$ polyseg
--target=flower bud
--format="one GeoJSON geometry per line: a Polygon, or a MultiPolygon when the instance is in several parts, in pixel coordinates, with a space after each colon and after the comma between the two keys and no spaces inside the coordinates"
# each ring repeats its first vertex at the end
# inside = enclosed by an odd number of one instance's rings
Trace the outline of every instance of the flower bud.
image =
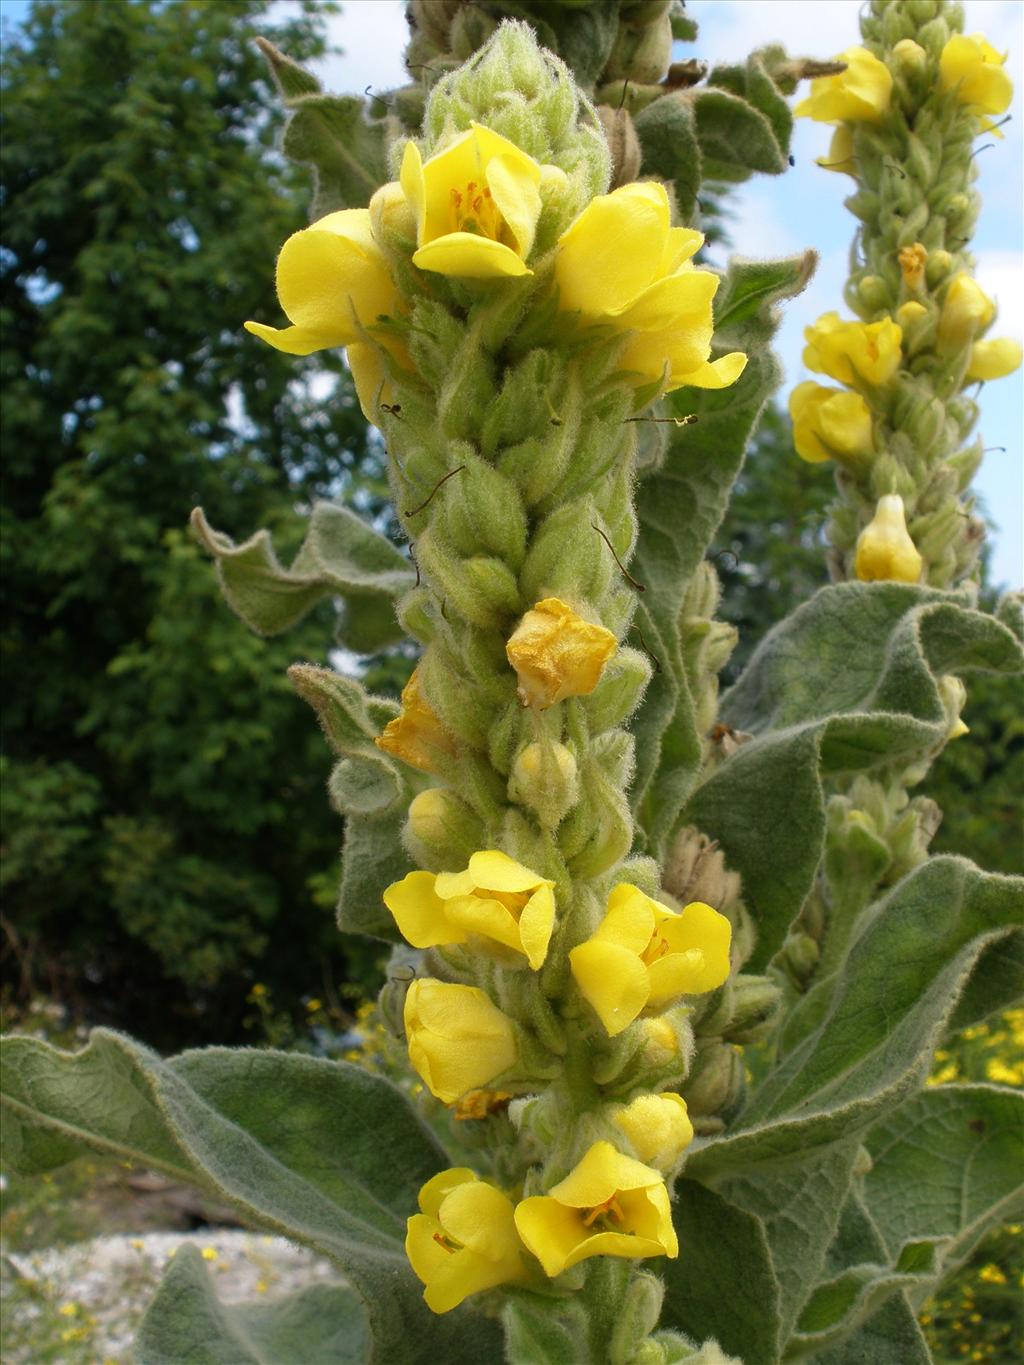
{"type": "Polygon", "coordinates": [[[952,268],[954,259],[951,253],[943,249],[929,251],[925,270],[927,285],[933,289],[942,283],[952,268]]]}
{"type": "Polygon", "coordinates": [[[900,67],[909,72],[918,72],[923,70],[927,64],[928,57],[924,48],[910,38],[899,40],[893,47],[891,55],[900,67]]]}
{"type": "Polygon", "coordinates": [[[650,1340],[649,1335],[657,1325],[664,1297],[664,1287],[662,1281],[654,1275],[639,1273],[632,1277],[615,1316],[615,1323],[609,1347],[609,1360],[628,1361],[633,1365],[643,1365],[643,1356],[639,1353],[650,1340]]]}
{"type": "Polygon", "coordinates": [[[744,1083],[743,1066],[738,1049],[730,1044],[715,1040],[699,1042],[690,1073],[681,1088],[691,1116],[697,1118],[719,1115],[733,1108],[741,1094],[744,1083]]]}
{"type": "Polygon", "coordinates": [[[879,499],[874,517],[858,537],[855,556],[855,572],[860,581],[892,580],[916,584],[920,578],[923,560],[907,530],[903,500],[899,495],[889,494],[879,499]]]}
{"type": "Polygon", "coordinates": [[[862,277],[857,286],[857,297],[863,306],[873,311],[890,306],[890,292],[887,283],[881,276],[870,274],[862,277]]]}
{"type": "Polygon", "coordinates": [[[668,1014],[641,1020],[641,1026],[646,1037],[644,1045],[644,1061],[653,1067],[664,1066],[675,1058],[680,1052],[680,1040],[668,1014]]]}
{"type": "Polygon", "coordinates": [[[441,788],[431,788],[417,794],[410,803],[406,831],[407,841],[421,863],[441,867],[466,860],[479,846],[483,837],[483,829],[479,818],[453,791],[441,788]]]}
{"type": "Polygon", "coordinates": [[[408,255],[415,247],[417,232],[415,214],[399,182],[389,182],[379,188],[371,198],[369,206],[370,220],[373,237],[382,246],[396,248],[408,255]]]}
{"type": "Polygon", "coordinates": [[[969,727],[961,720],[961,713],[967,701],[967,691],[961,679],[951,674],[944,674],[939,677],[937,684],[939,696],[947,716],[947,743],[969,733],[969,727]]]}
{"type": "Polygon", "coordinates": [[[988,326],[995,314],[994,304],[973,278],[964,270],[954,277],[948,288],[942,304],[938,327],[938,337],[940,344],[949,349],[959,348],[972,340],[976,333],[988,326]]]}
{"type": "Polygon", "coordinates": [[[533,810],[546,828],[556,827],[578,799],[579,789],[576,760],[571,751],[561,743],[548,741],[530,743],[519,754],[514,762],[508,788],[511,799],[533,810]]]}
{"type": "Polygon", "coordinates": [[[432,1093],[445,1104],[452,1104],[468,1091],[481,1088],[514,1066],[519,1055],[513,1023],[478,987],[445,983],[430,979],[417,979],[409,986],[403,1012],[410,1062],[432,1093]]]}
{"type": "Polygon", "coordinates": [[[732,1014],[723,1034],[727,1041],[742,1044],[758,1041],[770,1033],[781,1005],[781,990],[777,982],[768,977],[739,974],[733,979],[731,996],[732,1014]]]}
{"type": "Polygon", "coordinates": [[[686,1102],[680,1095],[673,1092],[659,1094],[640,1094],[626,1106],[617,1106],[608,1113],[611,1121],[629,1140],[638,1159],[667,1173],[674,1169],[685,1149],[693,1139],[693,1127],[689,1119],[686,1102]]]}

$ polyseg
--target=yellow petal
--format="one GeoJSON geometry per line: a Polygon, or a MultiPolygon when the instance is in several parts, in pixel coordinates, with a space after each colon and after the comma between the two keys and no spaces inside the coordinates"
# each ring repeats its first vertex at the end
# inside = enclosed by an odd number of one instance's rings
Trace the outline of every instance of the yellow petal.
{"type": "Polygon", "coordinates": [[[606,664],[617,647],[616,637],[602,626],[588,622],[560,599],[549,598],[538,602],[521,619],[506,645],[506,654],[518,677],[518,693],[522,703],[541,710],[571,696],[589,695],[597,686],[606,664]]]}
{"type": "Polygon", "coordinates": [[[697,253],[703,245],[705,240],[704,234],[690,228],[674,227],[669,230],[658,274],[662,276],[670,275],[697,253]]]}
{"type": "Polygon", "coordinates": [[[422,158],[415,142],[409,141],[404,150],[400,173],[400,185],[413,211],[417,226],[417,242],[422,241],[425,206],[425,190],[422,158]]]}
{"type": "Polygon", "coordinates": [[[252,321],[248,321],[243,325],[247,331],[283,353],[303,356],[322,350],[345,345],[350,329],[340,327],[333,336],[311,331],[303,327],[293,326],[283,329],[277,329],[267,325],[252,321]]]}
{"type": "Polygon", "coordinates": [[[586,318],[617,313],[630,304],[656,277],[669,234],[669,202],[664,187],[655,181],[627,185],[591,201],[560,239],[554,271],[559,290],[559,306],[565,311],[580,311],[586,318]]]}
{"type": "Polygon", "coordinates": [[[511,1022],[479,988],[424,979],[413,981],[406,996],[404,1018],[410,1061],[432,1093],[446,1104],[453,1103],[469,1090],[480,1088],[515,1064],[517,1053],[515,1035],[511,1022]]]}
{"type": "Polygon", "coordinates": [[[498,1189],[484,1180],[458,1185],[445,1198],[439,1210],[439,1220],[446,1233],[469,1250],[492,1262],[502,1261],[517,1252],[519,1244],[515,1233],[512,1202],[498,1189]]]}
{"type": "Polygon", "coordinates": [[[555,902],[554,893],[550,885],[543,885],[533,893],[520,915],[519,928],[522,948],[532,969],[539,970],[546,957],[555,919],[555,902]]]}
{"type": "Polygon", "coordinates": [[[903,501],[899,495],[884,495],[878,502],[875,515],[858,537],[855,554],[855,572],[861,581],[881,581],[888,580],[915,583],[919,582],[923,561],[907,529],[903,501]]]}
{"type": "Polygon", "coordinates": [[[500,901],[477,894],[443,901],[448,917],[467,934],[474,933],[482,935],[518,952],[522,947],[518,921],[500,901]]]}
{"type": "Polygon", "coordinates": [[[656,281],[641,293],[617,318],[618,324],[625,328],[636,328],[646,332],[685,327],[688,322],[699,327],[709,326],[711,321],[710,307],[720,283],[718,275],[703,270],[685,269],[677,273],[656,281]]]}
{"type": "Polygon", "coordinates": [[[606,915],[593,936],[596,940],[610,942],[638,955],[648,947],[654,930],[657,911],[667,909],[630,884],[620,883],[614,888],[608,898],[606,915]]]}
{"type": "Polygon", "coordinates": [[[394,394],[387,379],[380,351],[375,345],[352,343],[348,347],[346,357],[353,380],[361,410],[369,423],[375,425],[379,423],[381,404],[394,402],[394,394]]]}
{"type": "Polygon", "coordinates": [[[486,850],[475,853],[470,859],[468,869],[476,887],[490,891],[514,893],[534,890],[544,879],[535,872],[497,850],[486,850]]]}
{"type": "Polygon", "coordinates": [[[647,1003],[649,991],[648,971],[637,955],[613,943],[592,939],[571,950],[569,956],[572,973],[582,994],[598,1015],[609,1036],[617,1036],[636,1018],[647,1003]]]}
{"type": "Polygon", "coordinates": [[[379,316],[393,313],[398,297],[385,262],[370,235],[368,210],[342,210],[289,237],[283,246],[277,262],[276,281],[280,303],[288,318],[297,326],[326,339],[325,345],[345,344],[359,339],[359,328],[371,325],[379,316]]]}
{"type": "Polygon", "coordinates": [[[426,1182],[419,1192],[418,1201],[421,1211],[432,1219],[436,1219],[443,1201],[451,1191],[463,1184],[476,1182],[479,1178],[471,1168],[449,1168],[439,1173],[426,1182]]]}
{"type": "Polygon", "coordinates": [[[688,994],[708,992],[723,984],[729,973],[729,956],[732,930],[730,920],[703,902],[691,902],[679,914],[659,923],[657,930],[668,941],[672,953],[700,952],[702,967],[688,975],[689,984],[683,990],[688,994]]]}
{"type": "Polygon", "coordinates": [[[605,1203],[621,1191],[637,1190],[662,1185],[663,1180],[660,1172],[620,1152],[608,1141],[595,1142],[569,1175],[548,1192],[561,1203],[576,1208],[593,1208],[605,1203]]]}
{"type": "Polygon", "coordinates": [[[434,946],[466,942],[467,935],[457,922],[450,919],[446,911],[446,902],[436,895],[434,888],[435,876],[429,872],[413,871],[402,880],[389,886],[383,894],[383,899],[404,938],[413,946],[422,949],[434,946]]]}
{"type": "Polygon", "coordinates": [[[418,249],[411,260],[420,269],[455,277],[485,279],[526,276],[533,273],[510,247],[489,238],[466,232],[454,232],[433,240],[418,249]]]}
{"type": "Polygon", "coordinates": [[[420,1280],[426,1284],[436,1280],[448,1272],[452,1253],[436,1240],[435,1236],[440,1230],[435,1218],[418,1214],[408,1218],[405,1245],[406,1255],[414,1272],[420,1280]]]}
{"type": "Polygon", "coordinates": [[[527,1249],[539,1260],[547,1275],[553,1278],[563,1272],[576,1248],[590,1235],[578,1210],[569,1208],[549,1196],[533,1196],[520,1202],[515,1209],[515,1222],[519,1235],[527,1249]]]}
{"type": "Polygon", "coordinates": [[[818,416],[822,402],[829,396],[839,391],[821,386],[812,381],[805,381],[794,388],[789,397],[789,410],[793,428],[794,447],[801,458],[810,463],[824,462],[832,458],[832,452],[823,445],[818,428],[818,416]]]}
{"type": "Polygon", "coordinates": [[[731,386],[742,374],[746,366],[748,358],[745,353],[736,352],[725,355],[714,361],[702,363],[695,371],[682,374],[673,373],[668,387],[668,391],[687,386],[709,389],[720,389],[731,386]]]}
{"type": "Polygon", "coordinates": [[[525,166],[521,160],[499,154],[489,161],[486,168],[486,179],[496,205],[515,240],[519,256],[525,259],[532,248],[537,224],[541,209],[541,201],[538,187],[539,169],[535,162],[525,166]]]}
{"type": "Polygon", "coordinates": [[[1014,372],[1022,364],[1022,347],[1018,341],[1007,338],[994,338],[975,342],[972,348],[966,375],[967,379],[987,381],[1002,378],[1014,372]]]}

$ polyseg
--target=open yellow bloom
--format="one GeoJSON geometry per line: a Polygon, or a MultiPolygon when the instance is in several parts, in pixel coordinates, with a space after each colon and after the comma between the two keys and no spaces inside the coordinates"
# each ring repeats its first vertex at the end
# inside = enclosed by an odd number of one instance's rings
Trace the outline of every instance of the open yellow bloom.
{"type": "Polygon", "coordinates": [[[592,937],[569,952],[572,973],[580,990],[600,1018],[610,1037],[622,1032],[647,1006],[661,1006],[681,995],[706,993],[722,985],[728,976],[731,926],[727,918],[702,902],[692,902],[678,914],[628,883],[618,884],[609,895],[607,913],[592,937]]]}
{"type": "Polygon", "coordinates": [[[419,948],[470,942],[478,936],[515,954],[524,955],[532,969],[537,970],[545,960],[555,918],[554,884],[496,849],[474,853],[466,870],[456,873],[413,872],[386,889],[383,898],[406,941],[419,948]]]}
{"type": "Polygon", "coordinates": [[[746,364],[746,356],[738,351],[709,362],[713,329],[712,301],[720,281],[714,273],[693,268],[691,258],[703,244],[703,235],[691,229],[671,227],[668,195],[660,182],[631,183],[591,201],[560,239],[554,267],[561,309],[578,314],[583,322],[635,333],[621,360],[622,369],[637,373],[642,383],[659,382],[667,375],[666,391],[687,385],[719,389],[735,383],[746,364]]]}
{"type": "Polygon", "coordinates": [[[867,324],[857,321],[843,322],[835,311],[822,315],[815,324],[805,329],[806,346],[803,355],[804,363],[813,371],[825,374],[841,383],[854,384],[859,379],[878,386],[887,382],[900,367],[902,331],[898,324],[887,318],[875,323],[867,324]]]}
{"type": "Polygon", "coordinates": [[[660,1172],[617,1151],[609,1142],[595,1142],[571,1173],[546,1195],[526,1198],[515,1208],[515,1223],[523,1243],[538,1258],[549,1277],[555,1277],[588,1257],[600,1255],[634,1258],[664,1255],[674,1259],[678,1254],[678,1242],[671,1216],[668,1192],[660,1172]]]}
{"type": "Polygon", "coordinates": [[[399,715],[389,722],[380,736],[376,737],[374,742],[379,748],[428,773],[437,773],[444,758],[455,754],[454,740],[444,729],[437,715],[426,700],[420,689],[418,672],[415,668],[401,694],[402,708],[399,715]]]}
{"type": "Polygon", "coordinates": [[[957,35],[950,38],[944,47],[939,60],[940,89],[952,93],[956,99],[981,115],[1003,113],[1009,106],[1013,93],[1013,83],[1003,67],[1007,59],[1007,53],[1001,54],[989,44],[981,33],[969,36],[957,35]]]}
{"type": "Polygon", "coordinates": [[[469,1296],[502,1284],[523,1280],[527,1275],[511,1201],[496,1187],[480,1179],[470,1168],[452,1168],[439,1173],[422,1187],[418,1200],[421,1212],[408,1218],[405,1250],[413,1270],[426,1287],[423,1296],[428,1307],[438,1315],[451,1310],[469,1296]]]}
{"type": "Polygon", "coordinates": [[[793,109],[796,117],[808,117],[821,122],[859,121],[878,122],[889,108],[892,86],[892,77],[887,67],[864,47],[854,46],[841,53],[837,60],[847,63],[845,71],[835,75],[820,77],[812,81],[810,95],[793,109]]]}
{"type": "Polygon", "coordinates": [[[605,667],[617,647],[616,636],[604,627],[588,622],[559,598],[546,598],[526,612],[506,644],[507,657],[518,677],[518,693],[523,705],[543,709],[572,696],[587,695],[594,691],[605,667]]]}
{"type": "Polygon", "coordinates": [[[821,462],[837,456],[851,458],[874,454],[871,412],[863,397],[858,393],[821,386],[809,380],[797,386],[790,395],[789,408],[793,424],[794,445],[798,455],[807,462],[821,462]]]}
{"type": "Polygon", "coordinates": [[[865,581],[891,580],[912,583],[919,581],[923,561],[907,529],[904,505],[900,495],[885,495],[879,499],[874,518],[863,530],[857,540],[855,555],[855,568],[858,579],[865,581]]]}
{"type": "Polygon", "coordinates": [[[665,1171],[671,1170],[694,1136],[685,1100],[679,1095],[670,1091],[660,1094],[641,1094],[627,1105],[618,1107],[611,1115],[613,1122],[628,1138],[638,1158],[665,1171]]]}
{"type": "Polygon", "coordinates": [[[322,349],[351,345],[362,338],[362,330],[371,326],[379,317],[395,313],[398,295],[384,259],[372,236],[368,209],[345,209],[330,214],[286,239],[276,263],[276,287],[281,307],[293,325],[282,330],[249,321],[244,327],[279,351],[304,356],[322,349]]]}
{"type": "Polygon", "coordinates": [[[446,1104],[452,1104],[469,1091],[479,1089],[515,1064],[518,1052],[512,1021],[478,987],[444,983],[428,978],[414,980],[409,987],[404,1008],[404,1021],[410,1061],[433,1095],[446,1104]]]}
{"type": "Polygon", "coordinates": [[[942,303],[937,332],[940,344],[947,347],[958,347],[964,345],[990,324],[995,315],[994,303],[970,274],[962,270],[951,281],[942,303]]]}
{"type": "Polygon", "coordinates": [[[1014,372],[1022,364],[1022,346],[1018,341],[1008,338],[995,338],[977,341],[973,345],[966,373],[966,379],[988,381],[1004,377],[1014,372]]]}
{"type": "Polygon", "coordinates": [[[449,276],[488,279],[532,274],[525,261],[530,254],[541,209],[540,186],[542,171],[540,164],[509,140],[475,122],[469,130],[424,164],[414,142],[407,143],[401,167],[401,185],[416,215],[418,249],[412,259],[416,267],[449,276]]]}

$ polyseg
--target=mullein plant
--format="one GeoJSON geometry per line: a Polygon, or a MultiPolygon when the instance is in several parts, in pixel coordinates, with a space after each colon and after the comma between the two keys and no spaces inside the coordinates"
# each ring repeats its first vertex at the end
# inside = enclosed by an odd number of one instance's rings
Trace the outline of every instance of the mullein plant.
{"type": "Polygon", "coordinates": [[[405,942],[425,954],[417,974],[386,1007],[399,1014],[412,1069],[456,1120],[488,1120],[475,1167],[455,1166],[426,1182],[405,1245],[435,1313],[504,1284],[585,1296],[621,1316],[614,1351],[630,1360],[658,1321],[659,1282],[635,1268],[641,1258],[679,1255],[668,1193],[693,1129],[678,1087],[686,1078],[694,1040],[685,998],[717,992],[730,974],[731,921],[711,904],[669,902],[652,859],[630,856],[635,838],[627,798],[634,746],[625,727],[652,673],[646,655],[626,644],[638,594],[627,570],[637,532],[633,499],[638,415],[667,391],[732,386],[747,364],[742,352],[711,356],[716,275],[693,265],[702,234],[672,225],[669,197],[660,182],[628,183],[609,193],[608,146],[593,110],[523,26],[503,28],[474,62],[433,86],[420,138],[395,146],[395,176],[363,208],[334,212],[284,243],[276,281],[288,328],[247,323],[252,333],[292,355],[345,345],[363,410],[385,435],[395,505],[413,542],[422,580],[401,599],[399,618],[423,650],[396,715],[374,739],[379,749],[434,781],[411,800],[402,839],[418,868],[384,889],[383,900],[405,942]]]}
{"type": "MultiPolygon", "coordinates": [[[[168,1060],[103,1029],[74,1057],[27,1038],[4,1044],[5,1161],[43,1172],[90,1146],[165,1171],[330,1259],[344,1276],[247,1309],[219,1304],[198,1251],[176,1254],[135,1344],[140,1364],[192,1359],[513,1362],[517,1365],[775,1365],[783,1360],[923,1365],[930,1359],[913,1310],[1020,1198],[1020,1096],[985,1085],[925,1088],[937,1037],[1000,1008],[1016,993],[1021,885],[951,858],[925,858],[922,809],[888,810],[956,728],[965,669],[1020,669],[1012,616],[995,621],[940,584],[855,578],[857,522],[836,562],[851,579],[822,589],[763,640],[739,682],[719,699],[717,677],[736,636],[716,615],[719,585],[705,557],[763,404],[782,376],[770,349],[777,303],[805,284],[812,260],[733,262],[723,277],[699,265],[699,184],[785,170],[791,114],[780,93],[811,72],[776,49],[704,75],[696,62],[664,67],[690,20],[667,0],[557,6],[416,0],[409,64],[420,84],[371,101],[329,95],[279,52],[266,53],[292,112],[284,150],[318,169],[313,225],[282,245],[276,283],[287,325],[250,321],[253,336],[290,354],[344,347],[365,417],[382,431],[404,552],[343,506],[317,503],[295,562],[282,566],[265,531],[237,546],[194,514],[231,606],[259,632],[279,633],[325,598],[337,603],[338,637],[356,653],[417,641],[419,660],[399,703],[368,695],[352,677],[299,664],[290,673],[339,757],[328,790],[345,823],[338,924],[395,944],[377,1014],[400,1057],[395,1083],[363,1066],[265,1050],[208,1049],[168,1060]],[[576,73],[542,48],[514,11],[533,20],[576,73]],[[820,951],[815,915],[833,929],[812,982],[809,959],[820,951]]],[[[844,374],[817,406],[820,439],[845,473],[867,422],[874,466],[911,468],[900,423],[871,414],[947,371],[901,358],[909,325],[875,314],[813,329],[812,354],[844,374]]],[[[816,69],[844,94],[826,116],[896,136],[894,115],[880,113],[882,48],[816,69]]],[[[945,7],[914,0],[877,7],[882,25],[913,11],[920,48],[945,7]]],[[[874,506],[850,475],[847,497],[868,527],[874,506]]],[[[876,496],[911,498],[903,475],[876,496]]]]}
{"type": "MultiPolygon", "coordinates": [[[[962,7],[937,0],[895,5],[873,3],[861,19],[863,44],[840,54],[846,70],[816,80],[795,114],[835,126],[830,147],[818,165],[856,181],[847,206],[859,222],[844,298],[853,318],[829,311],[805,330],[804,365],[831,384],[807,379],[792,390],[789,401],[796,453],[810,463],[834,462],[837,493],[827,525],[832,578],[903,583],[952,590],[961,582],[970,597],[977,579],[985,523],[975,512],[969,484],[983,457],[982,438],[975,435],[980,385],[1007,376],[1022,364],[1019,342],[992,334],[997,309],[973,276],[969,243],[981,202],[974,189],[976,139],[983,134],[1001,139],[998,121],[1014,94],[1005,59],[981,34],[964,36],[962,7]]],[[[832,800],[824,883],[806,909],[805,928],[791,943],[790,964],[798,983],[840,961],[857,916],[880,885],[892,883],[924,859],[942,814],[929,798],[908,796],[945,744],[969,732],[961,717],[967,691],[958,676],[939,678],[939,694],[948,722],[944,739],[927,758],[893,766],[884,779],[858,778],[832,800]],[[825,962],[817,961],[821,935],[825,935],[825,962]]]]}

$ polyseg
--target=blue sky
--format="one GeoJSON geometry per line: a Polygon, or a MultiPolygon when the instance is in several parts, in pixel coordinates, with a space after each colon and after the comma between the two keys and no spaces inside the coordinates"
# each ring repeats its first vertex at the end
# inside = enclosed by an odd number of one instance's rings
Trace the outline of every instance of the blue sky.
{"type": "MultiPolygon", "coordinates": [[[[736,215],[731,228],[735,252],[750,256],[786,255],[814,246],[822,260],[807,292],[788,308],[777,342],[786,370],[786,390],[808,376],[801,364],[802,328],[824,311],[842,308],[841,289],[854,222],[841,202],[850,189],[846,177],[819,170],[813,159],[827,151],[830,129],[800,119],[794,141],[795,168],[779,179],[760,177],[739,188],[735,198],[736,215]]],[[[1005,139],[977,156],[978,183],[984,204],[974,244],[979,280],[1000,306],[1000,317],[990,334],[1024,338],[1024,230],[1022,220],[1024,146],[1020,105],[1024,78],[1024,7],[1016,0],[966,0],[966,32],[983,32],[998,49],[1011,51],[1008,63],[1017,90],[1005,139]]],[[[684,52],[713,62],[739,60],[757,46],[778,41],[795,54],[829,57],[858,41],[859,0],[689,0],[688,11],[700,24],[700,40],[684,52]]],[[[984,387],[980,429],[988,446],[1007,448],[989,452],[974,484],[998,528],[993,537],[993,580],[1011,587],[1024,587],[1024,456],[1022,434],[1024,379],[1020,373],[984,387]]],[[[405,81],[401,58],[407,31],[402,0],[347,0],[342,13],[330,21],[332,41],[345,50],[342,56],[326,59],[319,73],[326,87],[339,93],[392,87],[405,81]]],[[[0,0],[0,14],[15,24],[27,10],[27,0],[0,0]]]]}

